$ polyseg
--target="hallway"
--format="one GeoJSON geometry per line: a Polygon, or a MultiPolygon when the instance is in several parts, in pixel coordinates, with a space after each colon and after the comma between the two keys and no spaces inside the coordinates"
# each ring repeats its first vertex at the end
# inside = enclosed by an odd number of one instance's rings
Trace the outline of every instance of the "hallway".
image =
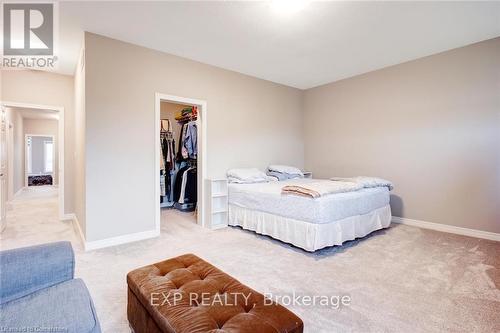
{"type": "Polygon", "coordinates": [[[84,249],[73,228],[71,221],[59,221],[58,216],[58,188],[55,186],[35,186],[23,189],[8,205],[6,229],[0,235],[0,248],[1,250],[26,246],[49,242],[65,240],[71,241],[75,249],[84,249]]]}

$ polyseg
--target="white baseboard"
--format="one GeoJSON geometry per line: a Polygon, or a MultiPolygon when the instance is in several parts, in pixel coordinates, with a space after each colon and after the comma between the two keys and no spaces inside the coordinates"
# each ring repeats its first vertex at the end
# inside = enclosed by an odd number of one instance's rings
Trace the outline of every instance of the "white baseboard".
{"type": "Polygon", "coordinates": [[[12,198],[14,198],[18,196],[26,187],[22,186],[24,187],[22,187],[14,194],[12,198]]]}
{"type": "Polygon", "coordinates": [[[496,241],[500,241],[500,234],[496,233],[466,228],[454,226],[435,223],[418,220],[411,219],[392,216],[392,222],[395,223],[413,226],[428,229],[444,232],[456,234],[478,238],[486,239],[496,241]]]}
{"type": "Polygon", "coordinates": [[[151,230],[149,231],[139,232],[137,233],[124,235],[105,239],[93,241],[85,241],[85,251],[93,250],[123,244],[157,237],[161,234],[156,230],[151,230]]]}
{"type": "Polygon", "coordinates": [[[70,214],[65,214],[62,220],[71,220],[81,239],[85,251],[95,250],[117,245],[128,243],[135,242],[142,240],[156,237],[160,236],[159,230],[153,230],[138,232],[134,234],[125,235],[114,237],[102,239],[94,241],[88,241],[86,240],[79,222],[77,218],[75,212],[70,214]]]}
{"type": "Polygon", "coordinates": [[[61,216],[60,220],[66,221],[69,220],[75,220],[76,218],[76,214],[74,213],[69,213],[67,214],[63,214],[65,215],[61,216]]]}
{"type": "Polygon", "coordinates": [[[75,213],[70,213],[63,216],[62,220],[71,220],[82,242],[85,251],[87,251],[113,246],[143,240],[160,236],[160,230],[153,230],[131,234],[124,235],[100,240],[92,241],[86,241],[85,237],[75,213]]]}
{"type": "Polygon", "coordinates": [[[61,220],[66,221],[71,220],[74,228],[79,236],[80,239],[84,247],[85,247],[86,242],[83,231],[82,230],[79,222],[77,218],[75,213],[70,213],[62,216],[61,220]]]}

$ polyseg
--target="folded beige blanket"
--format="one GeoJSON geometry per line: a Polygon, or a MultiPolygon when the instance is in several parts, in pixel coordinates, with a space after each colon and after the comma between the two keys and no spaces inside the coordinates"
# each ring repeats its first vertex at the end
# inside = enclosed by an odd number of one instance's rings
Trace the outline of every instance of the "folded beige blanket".
{"type": "Polygon", "coordinates": [[[298,185],[287,185],[282,188],[282,194],[287,194],[303,196],[313,198],[317,198],[326,195],[331,194],[348,192],[355,191],[362,189],[363,187],[362,185],[350,182],[346,182],[338,181],[334,182],[330,181],[318,181],[314,182],[306,183],[298,185]]]}

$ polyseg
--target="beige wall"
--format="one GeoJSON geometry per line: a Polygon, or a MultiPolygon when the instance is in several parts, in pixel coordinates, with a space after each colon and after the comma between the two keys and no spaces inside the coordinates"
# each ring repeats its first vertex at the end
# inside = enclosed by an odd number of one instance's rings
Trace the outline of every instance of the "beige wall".
{"type": "MultiPolygon", "coordinates": [[[[24,119],[23,124],[24,136],[28,134],[39,135],[44,135],[53,136],[55,140],[55,146],[54,144],[55,152],[54,169],[54,173],[53,178],[54,184],[58,184],[58,177],[59,173],[58,169],[59,163],[58,159],[59,149],[58,124],[58,120],[38,119],[24,119]]],[[[25,145],[23,145],[23,156],[25,156],[25,145]]]]}
{"type": "Polygon", "coordinates": [[[65,131],[65,173],[64,177],[65,197],[65,213],[74,213],[74,207],[73,183],[74,175],[74,142],[73,138],[74,126],[73,97],[73,77],[69,76],[38,71],[24,70],[2,70],[2,100],[12,102],[57,106],[63,106],[65,110],[65,117],[64,121],[65,131]]]}
{"type": "Polygon", "coordinates": [[[500,38],[491,40],[402,64],[316,88],[306,91],[304,104],[305,144],[305,167],[313,171],[315,177],[371,175],[387,178],[396,183],[391,202],[394,215],[414,219],[500,233],[500,38]]]}
{"type": "Polygon", "coordinates": [[[85,38],[86,70],[85,100],[86,124],[86,236],[89,241],[139,232],[154,230],[154,212],[159,200],[155,196],[155,125],[154,112],[156,92],[205,100],[208,106],[207,121],[207,141],[208,177],[223,177],[227,169],[235,167],[258,167],[263,169],[270,163],[286,163],[303,167],[303,146],[301,104],[302,92],[298,90],[134,45],[87,33],[85,38]]]}
{"type": "Polygon", "coordinates": [[[80,53],[78,63],[75,71],[74,84],[74,116],[75,120],[74,139],[74,197],[74,211],[83,234],[85,235],[86,231],[86,197],[85,192],[86,188],[85,184],[86,180],[85,167],[85,134],[86,130],[85,109],[85,73],[84,48],[80,53]]]}

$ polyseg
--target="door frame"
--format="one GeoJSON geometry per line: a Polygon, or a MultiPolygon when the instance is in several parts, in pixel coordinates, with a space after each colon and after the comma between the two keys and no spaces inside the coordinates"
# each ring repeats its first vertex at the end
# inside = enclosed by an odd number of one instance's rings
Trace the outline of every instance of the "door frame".
{"type": "Polygon", "coordinates": [[[8,193],[7,197],[9,204],[13,199],[15,194],[14,191],[14,153],[15,149],[14,142],[14,125],[10,121],[6,123],[7,127],[7,138],[8,144],[7,148],[8,180],[7,179],[8,187],[8,193]]]}
{"type": "Polygon", "coordinates": [[[154,168],[155,196],[155,226],[158,233],[160,232],[161,210],[159,200],[161,191],[160,186],[160,151],[161,147],[160,132],[161,110],[161,102],[166,102],[194,106],[198,107],[197,127],[198,131],[197,135],[198,141],[198,155],[197,168],[202,171],[197,173],[197,224],[201,226],[205,226],[205,195],[206,187],[203,181],[206,179],[207,161],[207,102],[203,100],[183,97],[160,93],[155,93],[155,115],[154,120],[155,164],[154,168]]]}
{"type": "MultiPolygon", "coordinates": [[[[24,162],[25,168],[25,175],[24,173],[25,186],[27,189],[29,183],[28,178],[29,177],[28,170],[28,137],[44,137],[51,138],[55,148],[58,143],[57,141],[56,143],[56,139],[55,135],[45,134],[25,134],[24,141],[24,149],[25,153],[24,156],[25,164],[24,162]]],[[[55,154],[55,149],[53,151],[53,160],[54,162],[56,157],[55,154]]],[[[55,171],[53,170],[52,174],[54,179],[55,174],[55,171]]],[[[59,169],[59,161],[57,161],[58,167],[59,169]]],[[[56,184],[52,184],[53,187],[56,184]]],[[[57,187],[59,184],[58,182],[57,187]]]]}
{"type": "Polygon", "coordinates": [[[59,220],[67,220],[65,212],[65,184],[64,180],[65,176],[65,158],[64,154],[65,148],[65,119],[64,115],[65,111],[64,107],[60,106],[55,106],[36,104],[24,103],[5,101],[0,101],[1,105],[7,108],[27,108],[41,111],[48,110],[58,112],[58,138],[59,143],[58,148],[58,180],[59,212],[59,220]]]}
{"type": "Polygon", "coordinates": [[[1,145],[0,159],[1,177],[4,177],[1,181],[0,196],[0,233],[4,231],[6,227],[7,223],[8,199],[8,179],[6,173],[8,173],[8,165],[9,161],[8,158],[7,135],[8,134],[7,127],[7,121],[6,112],[5,108],[1,107],[1,117],[0,140],[1,145]]]}

